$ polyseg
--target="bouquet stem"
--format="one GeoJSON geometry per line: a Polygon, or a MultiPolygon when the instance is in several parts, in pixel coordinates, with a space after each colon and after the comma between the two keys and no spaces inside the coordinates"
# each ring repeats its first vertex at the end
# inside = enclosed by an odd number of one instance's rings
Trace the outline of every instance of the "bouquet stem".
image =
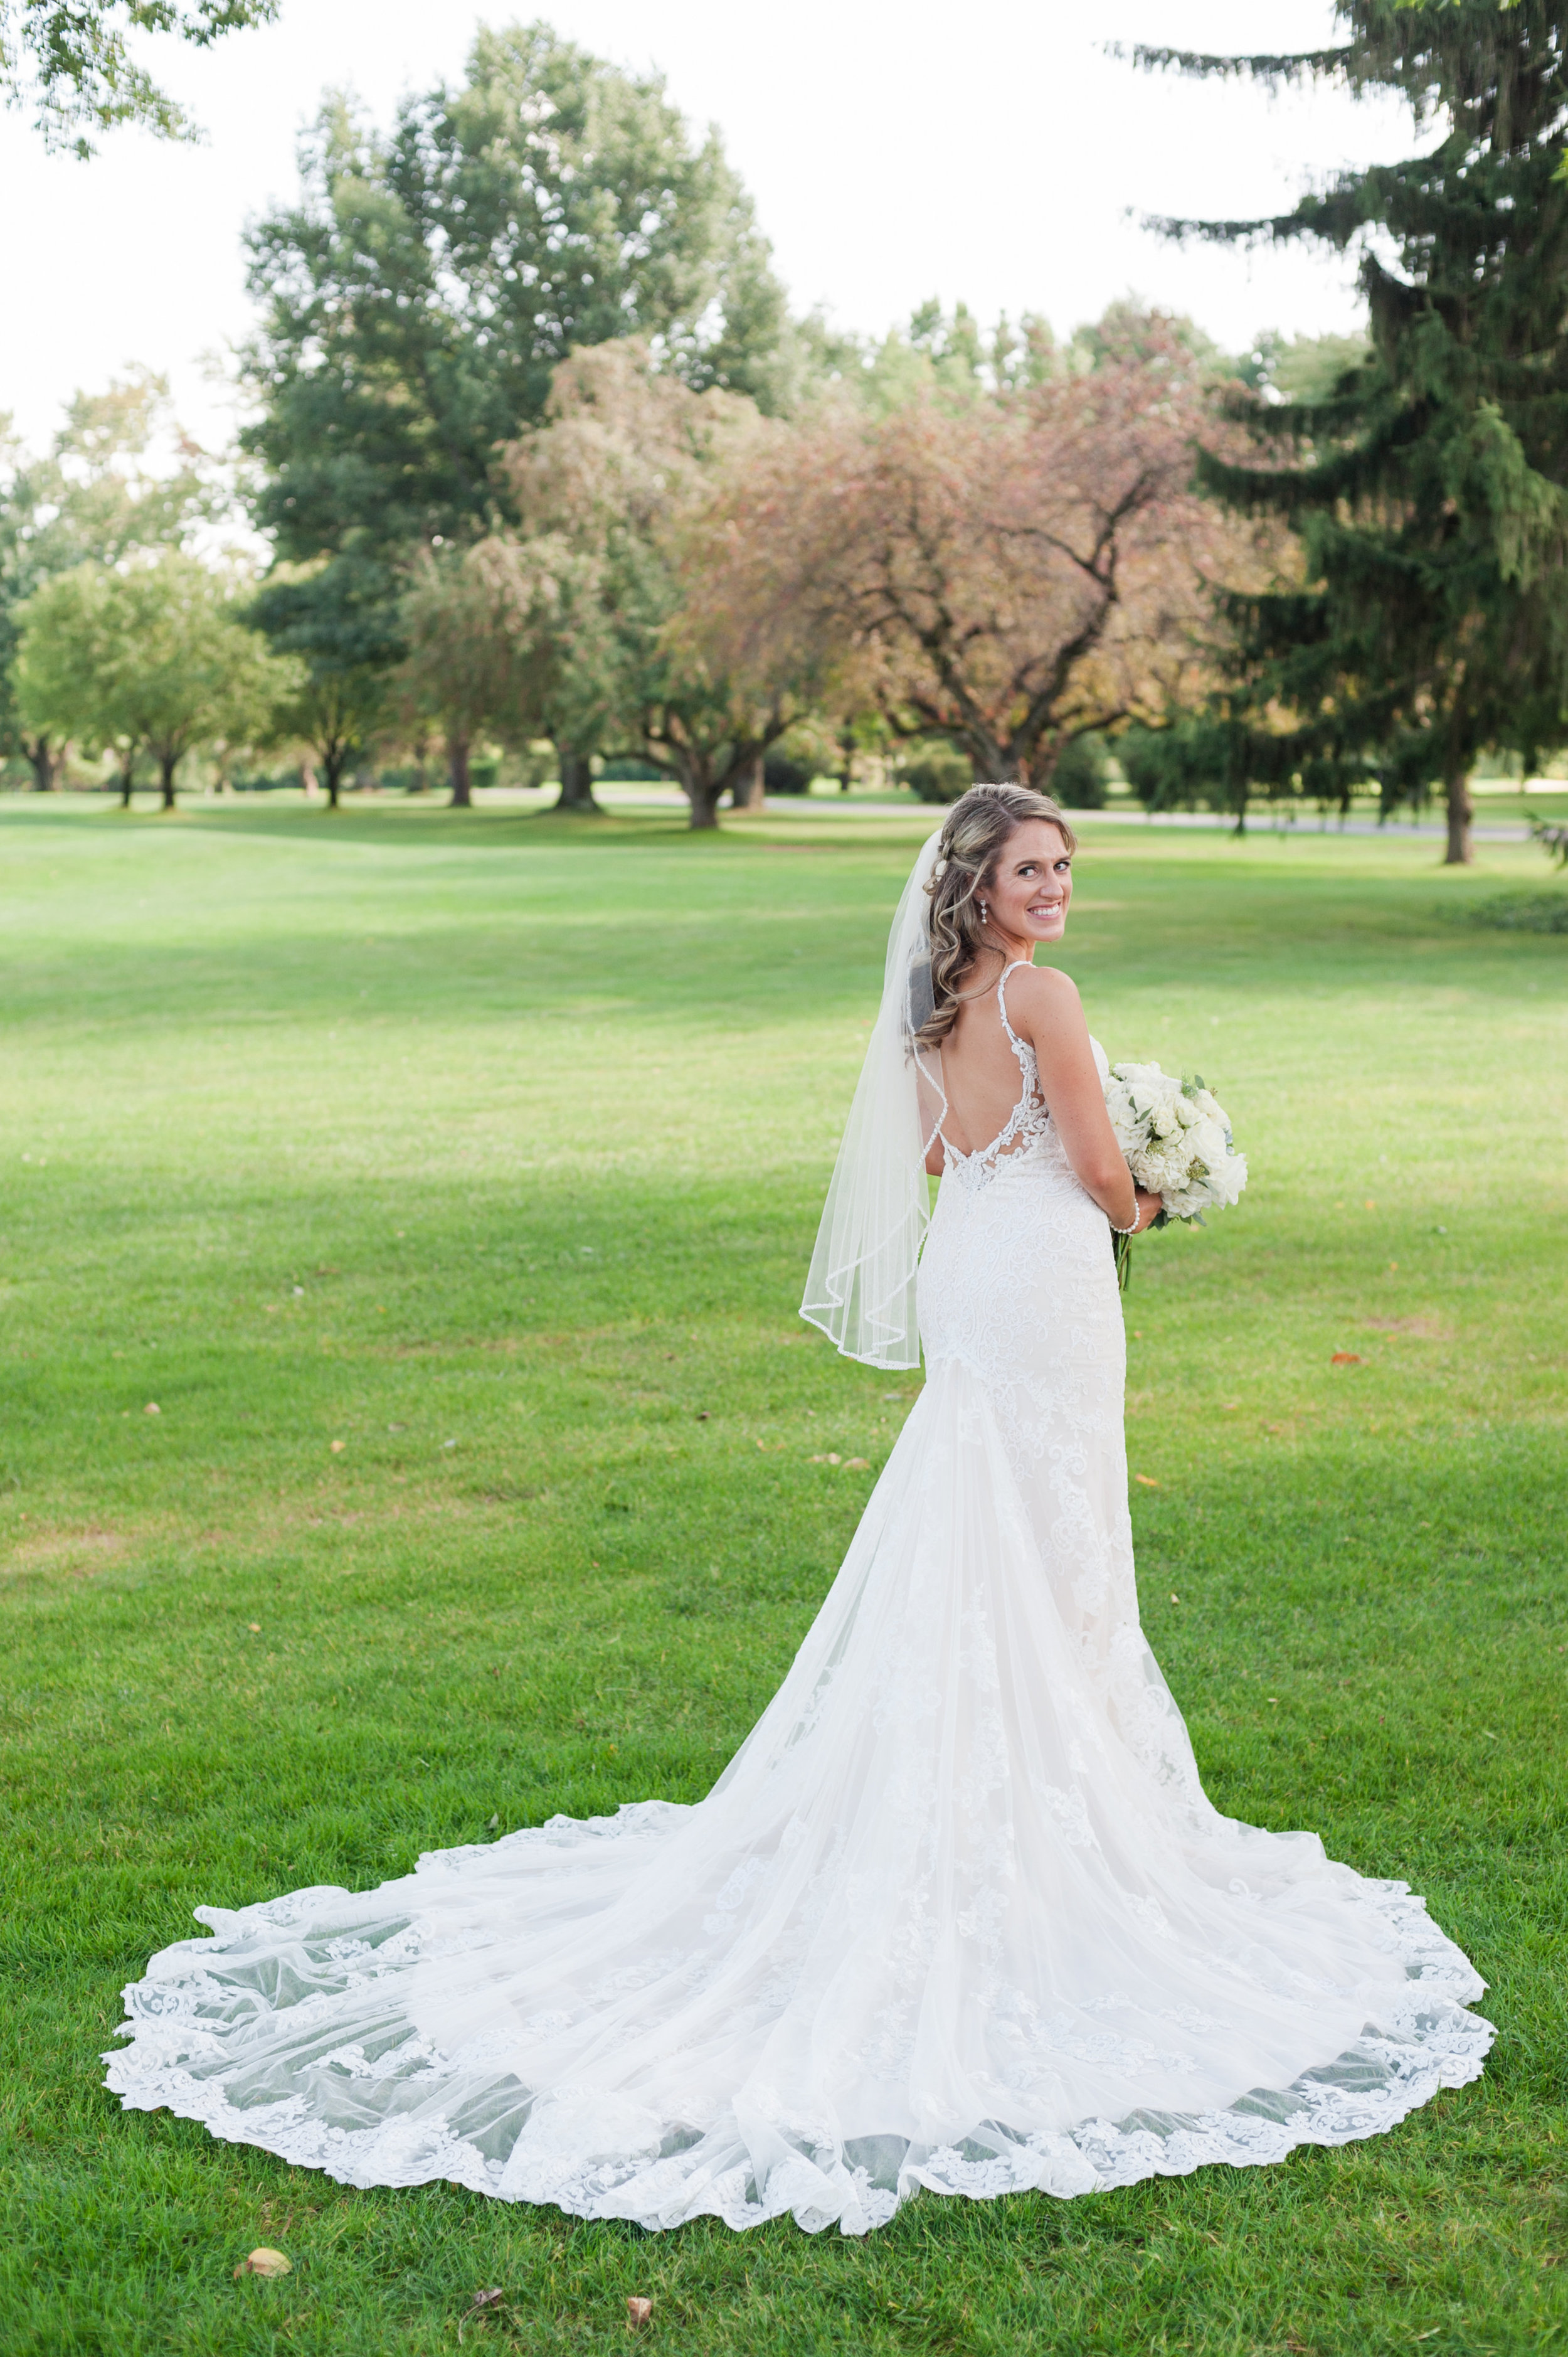
{"type": "Polygon", "coordinates": [[[1131,1277],[1133,1236],[1131,1232],[1113,1232],[1113,1256],[1119,1291],[1123,1294],[1129,1290],[1131,1277]]]}

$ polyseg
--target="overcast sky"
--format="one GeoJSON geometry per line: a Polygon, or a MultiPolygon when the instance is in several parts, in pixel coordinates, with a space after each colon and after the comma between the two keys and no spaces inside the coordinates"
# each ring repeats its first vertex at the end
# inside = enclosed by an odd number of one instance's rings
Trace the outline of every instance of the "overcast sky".
{"type": "MultiPolygon", "coordinates": [[[[731,0],[557,0],[542,9],[560,32],[614,61],[664,73],[672,99],[699,127],[714,122],[746,183],[796,306],[823,306],[837,325],[876,333],[929,296],[965,300],[989,323],[999,311],[1042,310],[1060,334],[1130,289],[1191,315],[1232,350],[1267,325],[1304,333],[1348,328],[1357,319],[1352,265],[1326,257],[1175,250],[1137,226],[1142,211],[1236,215],[1276,210],[1342,165],[1410,152],[1403,110],[1319,91],[1273,99],[1248,88],[1142,75],[1103,54],[1105,42],[1143,38],[1208,48],[1316,46],[1332,38],[1332,7],[1310,0],[793,0],[789,9],[737,7],[731,0]]],[[[225,411],[201,364],[246,330],[241,236],[246,222],[295,191],[295,140],[328,85],[350,85],[383,124],[402,94],[460,74],[474,26],[520,12],[438,0],[286,0],[275,27],[230,36],[208,54],[156,44],[159,70],[206,126],[201,147],[166,146],[135,131],[110,135],[91,163],[47,156],[23,114],[0,114],[0,314],[6,321],[0,401],[30,440],[47,436],[72,389],[99,386],[128,361],[167,371],[183,413],[208,438],[224,436],[225,411]]]]}

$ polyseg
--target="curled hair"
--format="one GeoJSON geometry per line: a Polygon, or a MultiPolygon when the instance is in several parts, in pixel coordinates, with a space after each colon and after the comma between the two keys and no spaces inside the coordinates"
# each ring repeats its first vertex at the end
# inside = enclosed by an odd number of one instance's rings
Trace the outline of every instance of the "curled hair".
{"type": "Polygon", "coordinates": [[[929,970],[911,978],[910,1028],[919,1046],[938,1047],[956,1023],[960,1005],[958,985],[983,948],[995,948],[986,938],[978,905],[1007,843],[1020,825],[1037,819],[1057,827],[1069,853],[1076,848],[1076,837],[1052,797],[1018,783],[975,784],[953,805],[942,829],[935,868],[927,888],[931,898],[929,970]]]}

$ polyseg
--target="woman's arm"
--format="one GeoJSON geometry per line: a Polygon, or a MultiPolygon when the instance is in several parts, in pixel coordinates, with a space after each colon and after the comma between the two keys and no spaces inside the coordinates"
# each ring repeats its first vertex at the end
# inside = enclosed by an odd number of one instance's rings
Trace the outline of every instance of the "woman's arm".
{"type": "Polygon", "coordinates": [[[1074,1175],[1118,1230],[1145,1227],[1160,1210],[1160,1199],[1134,1186],[1106,1110],[1104,1095],[1077,987],[1069,975],[1053,968],[1026,968],[1011,974],[1006,985],[1007,1013],[1015,1029],[1035,1048],[1042,1093],[1074,1175]]]}

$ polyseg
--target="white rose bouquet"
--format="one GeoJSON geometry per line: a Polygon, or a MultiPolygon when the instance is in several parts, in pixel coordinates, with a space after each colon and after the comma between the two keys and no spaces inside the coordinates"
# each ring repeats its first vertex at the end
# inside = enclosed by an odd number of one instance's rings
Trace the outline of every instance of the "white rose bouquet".
{"type": "MultiPolygon", "coordinates": [[[[1200,1076],[1186,1080],[1164,1073],[1157,1062],[1115,1064],[1105,1084],[1106,1103],[1114,1132],[1137,1187],[1160,1195],[1162,1208],[1151,1224],[1158,1229],[1176,1220],[1202,1223],[1205,1210],[1235,1204],[1248,1178],[1246,1157],[1234,1150],[1230,1121],[1200,1076]]],[[[1117,1277],[1124,1288],[1130,1273],[1132,1237],[1119,1235],[1116,1240],[1117,1277]]]]}

